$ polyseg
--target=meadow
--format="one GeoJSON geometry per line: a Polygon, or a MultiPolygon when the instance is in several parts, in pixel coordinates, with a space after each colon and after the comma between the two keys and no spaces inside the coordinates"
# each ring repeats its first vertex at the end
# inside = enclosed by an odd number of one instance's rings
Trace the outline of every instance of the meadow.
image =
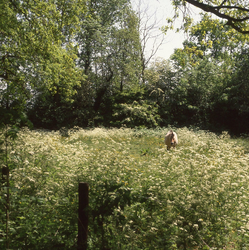
{"type": "Polygon", "coordinates": [[[53,131],[31,130],[24,128],[19,132],[16,140],[4,143],[1,166],[7,165],[10,169],[10,189],[6,188],[6,182],[2,179],[0,198],[0,249],[6,249],[6,242],[10,249],[77,249],[78,182],[87,182],[90,188],[89,199],[89,220],[88,249],[143,250],[163,249],[167,250],[180,249],[249,249],[249,137],[231,138],[226,131],[219,135],[203,130],[184,128],[176,128],[180,144],[174,149],[168,150],[164,144],[164,136],[170,128],[146,129],[106,129],[102,128],[88,129],[75,128],[70,130],[53,131]],[[10,193],[9,207],[6,208],[6,192],[10,193]],[[7,219],[5,210],[9,211],[7,219]],[[8,231],[6,233],[6,219],[8,231]]]}

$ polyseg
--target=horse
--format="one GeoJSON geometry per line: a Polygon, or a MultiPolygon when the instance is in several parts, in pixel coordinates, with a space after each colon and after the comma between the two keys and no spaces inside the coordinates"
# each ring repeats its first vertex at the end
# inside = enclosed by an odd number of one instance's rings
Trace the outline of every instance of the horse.
{"type": "Polygon", "coordinates": [[[165,143],[167,147],[167,151],[168,150],[172,147],[175,147],[178,143],[178,138],[176,133],[174,132],[172,131],[174,130],[171,130],[166,134],[165,139],[165,143]]]}

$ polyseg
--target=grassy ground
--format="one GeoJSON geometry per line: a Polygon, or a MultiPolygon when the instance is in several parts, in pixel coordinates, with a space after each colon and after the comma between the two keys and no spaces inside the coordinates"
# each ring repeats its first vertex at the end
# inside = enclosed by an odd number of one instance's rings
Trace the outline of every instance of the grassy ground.
{"type": "MultiPolygon", "coordinates": [[[[11,202],[9,220],[8,240],[11,249],[75,249],[77,242],[77,190],[79,181],[88,182],[90,186],[89,231],[88,249],[245,249],[249,249],[249,141],[247,137],[232,139],[226,132],[218,136],[209,132],[184,128],[176,129],[179,140],[178,148],[167,151],[163,141],[168,128],[151,130],[111,129],[102,129],[84,130],[76,127],[75,130],[56,132],[22,130],[14,144],[8,146],[8,164],[11,169],[11,202]]],[[[0,249],[6,245],[6,216],[4,207],[6,200],[6,190],[4,181],[1,188],[0,224],[0,249]]]]}

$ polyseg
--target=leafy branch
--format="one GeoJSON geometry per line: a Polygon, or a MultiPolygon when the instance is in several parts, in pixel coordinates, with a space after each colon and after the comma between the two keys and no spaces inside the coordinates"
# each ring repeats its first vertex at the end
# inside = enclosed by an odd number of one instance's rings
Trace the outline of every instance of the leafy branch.
{"type": "MultiPolygon", "coordinates": [[[[249,30],[245,28],[247,28],[247,22],[249,19],[249,8],[244,7],[239,5],[225,5],[226,1],[228,0],[224,0],[220,5],[212,5],[212,1],[206,1],[207,3],[197,0],[186,0],[186,2],[206,12],[211,13],[215,15],[220,18],[227,20],[226,24],[230,26],[239,32],[243,34],[249,34],[249,30]]],[[[179,3],[179,1],[173,0],[173,1],[176,6],[185,5],[184,3],[179,3]]]]}

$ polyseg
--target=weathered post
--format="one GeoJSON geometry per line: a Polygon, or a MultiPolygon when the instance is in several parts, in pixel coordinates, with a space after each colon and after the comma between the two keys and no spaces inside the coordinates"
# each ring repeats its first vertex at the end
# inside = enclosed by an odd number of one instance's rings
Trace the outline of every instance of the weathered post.
{"type": "Polygon", "coordinates": [[[88,225],[88,215],[89,195],[89,187],[88,183],[79,183],[79,202],[78,221],[78,244],[77,250],[85,250],[87,249],[87,245],[88,225]]]}
{"type": "Polygon", "coordinates": [[[9,171],[9,167],[7,166],[3,166],[2,169],[2,181],[5,186],[7,190],[6,197],[6,207],[5,205],[6,211],[5,209],[6,215],[6,245],[6,249],[9,249],[10,240],[9,239],[9,222],[10,204],[10,188],[9,171]]]}

